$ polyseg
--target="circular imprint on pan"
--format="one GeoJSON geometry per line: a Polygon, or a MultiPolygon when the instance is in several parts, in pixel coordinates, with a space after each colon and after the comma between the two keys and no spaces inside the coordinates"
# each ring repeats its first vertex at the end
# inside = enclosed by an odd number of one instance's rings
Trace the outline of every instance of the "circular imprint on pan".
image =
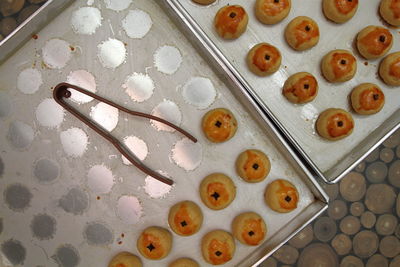
{"type": "Polygon", "coordinates": [[[126,17],[122,20],[122,27],[130,38],[142,38],[149,32],[151,28],[153,23],[151,18],[149,14],[142,10],[136,9],[134,10],[130,10],[126,17]]]}
{"type": "MultiPolygon", "coordinates": [[[[68,76],[67,77],[66,82],[77,86],[89,91],[93,93],[96,93],[96,82],[94,76],[89,72],[85,70],[76,70],[71,72],[70,72],[68,76]]],[[[93,100],[93,98],[89,96],[72,89],[71,91],[70,89],[71,95],[70,99],[75,102],[80,104],[87,103],[93,100]]]]}
{"type": "Polygon", "coordinates": [[[99,125],[105,129],[110,132],[115,129],[118,123],[118,119],[119,115],[118,109],[105,103],[101,102],[99,103],[93,107],[91,107],[90,117],[99,125]]]}
{"type": "Polygon", "coordinates": [[[20,241],[12,239],[10,239],[6,241],[1,245],[1,249],[2,253],[9,262],[13,265],[23,265],[24,262],[26,257],[26,250],[25,248],[20,241]]]}
{"type": "Polygon", "coordinates": [[[8,116],[11,112],[11,102],[10,102],[8,94],[2,91],[0,91],[0,118],[8,116]]]}
{"type": "MultiPolygon", "coordinates": [[[[141,139],[135,136],[126,136],[123,141],[125,145],[138,159],[142,161],[147,157],[148,153],[148,148],[146,143],[141,139]]],[[[127,158],[122,155],[122,159],[124,164],[127,165],[132,165],[132,164],[127,158]]]]}
{"type": "Polygon", "coordinates": [[[7,187],[4,192],[4,200],[6,204],[11,210],[19,212],[23,211],[29,207],[30,205],[31,200],[33,196],[29,189],[25,186],[21,184],[15,183],[17,184],[12,184],[7,187]]]}
{"type": "Polygon", "coordinates": [[[75,214],[73,215],[78,215],[83,214],[84,211],[88,209],[89,203],[89,198],[87,193],[78,188],[72,188],[64,195],[60,198],[58,203],[59,205],[65,212],[75,214]]]}
{"type": "Polygon", "coordinates": [[[89,35],[94,34],[97,28],[101,26],[102,17],[99,9],[92,7],[82,7],[73,12],[71,18],[71,25],[74,32],[78,34],[82,34],[89,35]]]}
{"type": "MultiPolygon", "coordinates": [[[[171,191],[172,187],[172,186],[159,181],[151,176],[147,176],[145,179],[145,184],[144,189],[147,194],[152,198],[163,198],[171,191]]],[[[166,177],[170,177],[169,176],[168,174],[164,172],[159,170],[160,171],[156,171],[166,177]]]]}
{"type": "Polygon", "coordinates": [[[124,43],[116,39],[109,38],[108,40],[104,41],[100,44],[98,46],[98,57],[103,67],[113,69],[124,63],[124,62],[126,58],[126,49],[124,43]]]}
{"type": "Polygon", "coordinates": [[[182,95],[185,102],[189,104],[194,106],[199,109],[205,109],[209,107],[215,100],[217,96],[216,90],[210,79],[202,77],[193,77],[187,81],[183,87],[182,91],[182,95]]]}
{"type": "Polygon", "coordinates": [[[118,12],[128,8],[129,6],[132,2],[132,0],[103,0],[105,4],[106,8],[113,10],[118,12]]]}
{"type": "Polygon", "coordinates": [[[189,138],[184,138],[175,143],[175,144],[171,151],[171,157],[174,162],[180,167],[187,171],[191,171],[197,168],[200,164],[202,160],[202,149],[201,145],[197,142],[197,143],[192,142],[189,138]]]}
{"type": "Polygon", "coordinates": [[[89,222],[85,227],[83,233],[83,235],[85,239],[88,243],[90,245],[100,246],[107,245],[112,243],[114,238],[113,235],[112,230],[108,226],[103,223],[99,222],[89,222]]]}
{"type": "Polygon", "coordinates": [[[17,78],[17,87],[22,93],[27,94],[33,94],[37,91],[38,91],[40,87],[43,83],[41,72],[39,70],[32,68],[27,68],[20,72],[17,78]]]}
{"type": "Polygon", "coordinates": [[[56,230],[56,221],[53,217],[46,214],[37,214],[39,215],[35,215],[31,222],[31,227],[32,235],[36,238],[40,240],[46,240],[51,239],[54,237],[56,230]]]}
{"type": "Polygon", "coordinates": [[[172,46],[164,45],[166,46],[159,47],[156,51],[154,55],[154,64],[158,71],[162,72],[163,73],[171,75],[177,71],[180,66],[182,62],[182,56],[178,49],[176,47],[172,46]]]}
{"type": "MultiPolygon", "coordinates": [[[[173,102],[169,100],[162,100],[164,101],[159,104],[152,110],[151,115],[161,118],[170,122],[178,126],[180,125],[182,119],[182,115],[180,110],[178,106],[173,102]]],[[[151,124],[155,128],[159,131],[164,131],[173,132],[176,131],[172,128],[160,122],[154,120],[150,120],[151,124]]]]}
{"type": "Polygon", "coordinates": [[[62,122],[63,122],[65,113],[63,108],[53,99],[49,98],[46,98],[39,104],[36,110],[36,117],[40,125],[46,127],[50,128],[54,128],[59,127],[62,122]]]}
{"type": "Polygon", "coordinates": [[[10,124],[8,132],[7,137],[9,141],[12,145],[14,147],[17,149],[23,149],[29,147],[32,142],[34,138],[34,132],[31,126],[19,121],[14,121],[10,124]]]}
{"type": "Polygon", "coordinates": [[[59,177],[60,169],[58,163],[52,160],[46,158],[42,158],[35,162],[35,163],[33,167],[33,173],[36,179],[41,183],[50,183],[52,182],[59,177]]]}
{"type": "Polygon", "coordinates": [[[105,194],[110,192],[114,184],[114,177],[110,169],[103,165],[96,165],[92,167],[91,167],[87,175],[87,182],[88,186],[93,193],[100,194],[105,194]]]}
{"type": "Polygon", "coordinates": [[[71,47],[69,43],[63,40],[59,39],[52,39],[47,41],[42,49],[42,55],[44,63],[50,68],[55,69],[60,69],[64,67],[70,59],[72,54],[71,53],[71,47]]]}
{"type": "Polygon", "coordinates": [[[60,135],[61,142],[64,150],[67,155],[76,158],[76,157],[80,157],[83,155],[87,148],[88,142],[88,137],[84,131],[79,128],[71,128],[69,129],[61,132],[60,135]]]}
{"type": "Polygon", "coordinates": [[[80,257],[78,252],[76,248],[69,244],[65,244],[59,247],[58,247],[55,253],[51,258],[56,261],[57,265],[58,263],[60,267],[73,267],[77,266],[80,262],[80,257]]]}
{"type": "Polygon", "coordinates": [[[121,220],[128,224],[133,224],[138,222],[143,213],[143,209],[138,199],[134,196],[121,196],[118,201],[117,208],[117,214],[121,220]]]}
{"type": "Polygon", "coordinates": [[[136,72],[126,78],[125,82],[122,86],[125,90],[125,91],[130,97],[133,101],[138,102],[142,102],[148,99],[153,95],[154,89],[155,88],[153,80],[151,79],[149,75],[136,72]]]}

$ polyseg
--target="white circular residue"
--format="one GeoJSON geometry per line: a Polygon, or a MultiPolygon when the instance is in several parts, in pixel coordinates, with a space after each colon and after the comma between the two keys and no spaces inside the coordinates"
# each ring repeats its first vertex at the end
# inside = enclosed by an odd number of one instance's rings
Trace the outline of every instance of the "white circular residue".
{"type": "Polygon", "coordinates": [[[92,192],[99,194],[104,194],[110,192],[112,187],[114,183],[114,177],[110,169],[103,165],[96,165],[92,167],[91,167],[87,175],[87,182],[88,186],[92,192]]]}
{"type": "Polygon", "coordinates": [[[90,114],[91,118],[101,126],[108,131],[112,131],[117,126],[119,114],[118,109],[107,104],[102,102],[100,102],[95,106],[91,108],[91,110],[90,114]]]}
{"type": "Polygon", "coordinates": [[[178,49],[176,47],[172,46],[165,45],[157,49],[154,55],[154,64],[158,71],[170,75],[176,72],[180,66],[182,62],[182,56],[178,49]]]}
{"type": "MultiPolygon", "coordinates": [[[[96,82],[94,77],[92,74],[85,70],[77,70],[70,72],[68,76],[67,77],[67,83],[80,87],[93,93],[96,93],[96,82]]],[[[70,97],[73,101],[78,103],[80,104],[87,103],[93,100],[93,98],[89,96],[79,92],[75,90],[71,90],[71,97],[70,97]]]]}
{"type": "Polygon", "coordinates": [[[13,121],[10,125],[7,136],[8,139],[13,146],[18,149],[23,149],[28,147],[32,142],[34,138],[34,132],[31,126],[22,122],[18,121],[13,121]]]}
{"type": "Polygon", "coordinates": [[[40,87],[43,83],[41,72],[39,70],[32,68],[28,68],[20,72],[17,78],[17,87],[22,93],[27,94],[33,94],[37,91],[38,91],[40,87]]]}
{"type": "Polygon", "coordinates": [[[184,84],[182,91],[182,95],[185,101],[189,104],[194,106],[199,109],[204,109],[210,106],[216,99],[217,93],[210,79],[202,77],[193,77],[184,84]]]}
{"type": "Polygon", "coordinates": [[[64,150],[67,155],[73,157],[80,157],[83,155],[87,148],[88,142],[88,137],[85,132],[81,129],[77,128],[71,128],[69,129],[61,132],[60,135],[61,142],[64,150]]]}
{"type": "Polygon", "coordinates": [[[197,168],[200,164],[202,160],[202,146],[197,142],[196,144],[187,138],[183,138],[177,142],[174,146],[171,151],[171,157],[174,162],[180,167],[187,171],[191,171],[197,168]]]}
{"type": "MultiPolygon", "coordinates": [[[[182,119],[182,115],[180,110],[178,106],[173,102],[169,100],[165,100],[159,104],[153,109],[151,114],[154,116],[164,119],[178,126],[180,125],[182,119]]],[[[175,131],[174,129],[160,122],[151,119],[151,123],[157,130],[162,131],[166,131],[171,132],[175,131]]]]}
{"type": "MultiPolygon", "coordinates": [[[[126,136],[123,141],[125,145],[138,159],[142,161],[147,157],[148,153],[148,148],[146,143],[141,139],[135,136],[126,136]]],[[[122,156],[123,163],[127,165],[131,165],[132,164],[126,157],[122,156]]]]}
{"type": "Polygon", "coordinates": [[[303,106],[301,110],[301,116],[304,120],[309,121],[310,121],[317,117],[319,112],[318,111],[312,104],[307,104],[303,106]]]}
{"type": "Polygon", "coordinates": [[[104,0],[104,2],[106,6],[106,8],[116,11],[121,11],[129,7],[129,6],[132,2],[132,0],[104,0]]]}
{"type": "Polygon", "coordinates": [[[149,14],[142,10],[136,9],[134,10],[130,10],[126,17],[122,20],[122,27],[130,38],[143,38],[150,30],[152,26],[152,20],[149,14]]]}
{"type": "Polygon", "coordinates": [[[154,91],[155,86],[153,81],[147,74],[137,73],[136,72],[129,76],[128,76],[125,82],[122,86],[122,88],[124,88],[126,93],[130,96],[132,100],[138,102],[142,102],[150,98],[152,95],[154,91]]]}
{"type": "Polygon", "coordinates": [[[63,68],[71,58],[71,48],[69,43],[63,40],[59,39],[52,39],[47,41],[42,49],[42,54],[44,63],[50,68],[59,69],[63,68]]]}
{"type": "Polygon", "coordinates": [[[135,196],[121,196],[118,201],[117,208],[117,213],[120,218],[126,223],[131,224],[137,223],[142,215],[143,214],[143,210],[142,206],[139,201],[135,196]]]}
{"type": "Polygon", "coordinates": [[[53,99],[49,98],[47,98],[42,101],[38,106],[36,110],[36,117],[40,125],[45,127],[52,128],[59,127],[62,122],[63,122],[65,113],[63,108],[53,99]]]}
{"type": "Polygon", "coordinates": [[[71,25],[74,32],[78,34],[82,34],[89,35],[94,34],[97,28],[101,26],[102,17],[99,9],[92,7],[82,7],[72,13],[71,21],[71,25]]]}
{"type": "MultiPolygon", "coordinates": [[[[147,176],[145,179],[145,184],[144,189],[147,194],[152,198],[162,198],[166,196],[171,190],[173,186],[164,183],[156,179],[151,176],[147,176]]],[[[166,177],[169,177],[167,176],[169,175],[164,172],[160,171],[157,171],[161,174],[166,177]]]]}
{"type": "Polygon", "coordinates": [[[116,39],[109,38],[108,40],[104,41],[100,44],[98,46],[98,56],[101,63],[105,68],[110,68],[112,69],[117,67],[122,64],[125,60],[126,56],[126,49],[124,43],[116,39]]]}

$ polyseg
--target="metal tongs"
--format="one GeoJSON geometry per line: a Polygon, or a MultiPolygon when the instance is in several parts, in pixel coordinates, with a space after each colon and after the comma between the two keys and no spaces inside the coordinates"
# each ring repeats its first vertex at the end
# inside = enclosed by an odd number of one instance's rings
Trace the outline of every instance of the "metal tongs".
{"type": "Polygon", "coordinates": [[[178,131],[194,142],[196,143],[197,139],[187,132],[179,127],[161,118],[148,114],[127,109],[117,104],[95,94],[89,91],[68,83],[60,83],[53,89],[53,96],[56,102],[62,106],[66,110],[71,113],[80,120],[111,143],[114,147],[136,167],[143,172],[166,184],[170,185],[174,184],[172,180],[160,174],[146,166],[138,159],[132,155],[128,148],[106,130],[90,119],[82,114],[63,100],[67,98],[71,97],[71,89],[78,91],[83,94],[87,95],[101,102],[105,103],[131,115],[142,117],[157,121],[167,125],[172,128],[178,131]]]}

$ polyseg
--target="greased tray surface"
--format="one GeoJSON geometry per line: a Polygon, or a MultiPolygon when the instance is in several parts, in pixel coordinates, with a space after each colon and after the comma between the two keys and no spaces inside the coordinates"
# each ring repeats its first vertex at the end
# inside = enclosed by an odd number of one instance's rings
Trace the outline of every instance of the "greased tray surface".
{"type": "MultiPolygon", "coordinates": [[[[230,65],[231,69],[243,78],[244,83],[265,108],[267,112],[273,116],[277,123],[289,138],[293,142],[319,175],[328,182],[336,182],[380,142],[398,127],[400,122],[398,117],[400,91],[395,87],[390,87],[383,83],[377,74],[380,60],[366,60],[360,56],[354,45],[354,39],[360,30],[369,25],[378,25],[387,27],[378,14],[379,0],[360,1],[358,11],[351,20],[343,24],[336,24],[326,19],[322,11],[322,0],[292,1],[292,8],[287,18],[278,24],[268,26],[259,22],[254,15],[254,1],[224,0],[218,0],[213,4],[205,7],[196,4],[189,0],[176,0],[193,19],[221,52],[230,65]],[[375,83],[382,88],[386,96],[386,103],[384,107],[379,113],[372,116],[360,116],[352,112],[355,122],[355,129],[351,136],[340,141],[332,142],[324,140],[317,135],[314,125],[319,113],[328,108],[333,107],[351,110],[348,99],[348,95],[354,87],[365,82],[375,83]],[[324,79],[320,70],[320,61],[325,54],[334,49],[346,49],[352,51],[358,60],[358,70],[354,78],[348,82],[336,84],[331,84],[324,79]],[[320,41],[314,48],[301,52],[296,52],[288,46],[284,38],[284,30],[286,26],[296,16],[308,16],[312,18],[318,23],[320,30],[320,41]],[[245,8],[249,16],[249,23],[246,31],[238,40],[226,41],[219,37],[214,29],[213,23],[216,12],[223,6],[238,4],[245,8]],[[261,42],[269,42],[280,49],[282,56],[282,65],[278,71],[269,77],[259,77],[250,72],[245,61],[247,53],[254,45],[261,42]],[[294,105],[286,100],[281,93],[283,84],[290,75],[302,71],[311,72],[317,78],[319,85],[319,93],[315,100],[305,105],[294,105]]],[[[400,50],[400,38],[398,29],[392,27],[388,29],[393,33],[393,46],[389,53],[400,50]]]]}

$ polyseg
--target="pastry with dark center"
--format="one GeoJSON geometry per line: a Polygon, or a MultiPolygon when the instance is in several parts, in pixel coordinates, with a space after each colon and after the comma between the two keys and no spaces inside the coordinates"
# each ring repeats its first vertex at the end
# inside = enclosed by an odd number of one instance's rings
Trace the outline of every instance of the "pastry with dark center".
{"type": "Polygon", "coordinates": [[[168,219],[168,222],[171,228],[176,234],[184,236],[189,236],[194,234],[198,232],[202,225],[203,219],[203,215],[201,210],[197,204],[191,201],[183,201],[176,204],[170,208],[168,219]]]}
{"type": "Polygon", "coordinates": [[[265,191],[264,198],[267,205],[273,210],[277,212],[284,213],[290,212],[296,208],[299,200],[299,195],[297,190],[295,186],[290,182],[281,178],[270,183],[267,187],[265,191]]]}
{"type": "Polygon", "coordinates": [[[383,107],[385,102],[385,98],[384,94],[380,88],[376,84],[368,83],[364,83],[352,89],[351,96],[351,103],[353,108],[356,113],[363,115],[369,115],[374,114],[380,111],[383,107]]]}
{"type": "Polygon", "coordinates": [[[267,228],[265,223],[262,217],[258,214],[254,212],[245,212],[235,217],[232,223],[232,232],[236,239],[237,239],[242,243],[246,245],[252,246],[256,246],[260,244],[264,240],[267,233],[267,228]]]}
{"type": "Polygon", "coordinates": [[[304,16],[300,16],[293,19],[287,26],[285,30],[285,38],[288,44],[294,49],[300,51],[306,50],[311,48],[315,46],[319,41],[320,32],[319,34],[319,28],[317,24],[314,20],[309,17],[304,16]]]}
{"type": "Polygon", "coordinates": [[[382,0],[380,4],[380,13],[383,19],[388,23],[394,26],[400,26],[400,1],[398,0],[382,0]]]}
{"type": "Polygon", "coordinates": [[[357,69],[357,63],[356,59],[352,53],[347,50],[333,50],[323,57],[321,66],[322,72],[325,78],[330,82],[334,83],[347,81],[351,79],[355,76],[357,69]]]}
{"type": "Polygon", "coordinates": [[[271,167],[270,161],[267,155],[265,155],[262,151],[254,149],[250,149],[241,153],[238,157],[236,161],[236,170],[238,174],[241,178],[247,182],[254,183],[263,181],[266,178],[270,171],[271,167]]]}
{"type": "Polygon", "coordinates": [[[363,57],[367,59],[375,59],[385,55],[391,48],[393,43],[393,37],[389,30],[385,28],[378,26],[368,26],[359,32],[357,36],[357,46],[358,50],[363,57]]]}
{"type": "Polygon", "coordinates": [[[208,140],[215,143],[219,143],[224,142],[230,139],[235,135],[238,125],[237,121],[235,117],[228,109],[222,108],[219,108],[208,111],[203,117],[202,122],[202,129],[204,133],[208,140]]]}
{"type": "Polygon", "coordinates": [[[288,16],[291,8],[291,0],[257,0],[255,6],[255,15],[259,21],[265,24],[275,24],[281,21],[288,16]]]}
{"type": "Polygon", "coordinates": [[[334,141],[342,139],[350,135],[353,131],[355,125],[352,117],[350,113],[342,109],[334,108],[329,108],[321,113],[318,118],[316,122],[316,128],[319,135],[324,138],[330,140],[334,141]]]}
{"type": "Polygon", "coordinates": [[[147,228],[142,232],[137,241],[137,248],[141,255],[148,259],[153,260],[159,260],[165,258],[169,254],[172,247],[172,237],[171,233],[167,230],[163,228],[155,226],[147,228]]]}
{"type": "Polygon", "coordinates": [[[140,258],[133,254],[128,252],[120,252],[112,258],[113,259],[109,262],[108,267],[142,267],[142,263],[140,259],[140,258]]]}
{"type": "Polygon", "coordinates": [[[259,76],[265,76],[270,75],[278,70],[281,64],[281,53],[276,47],[271,45],[267,43],[261,43],[256,45],[248,52],[247,59],[247,64],[250,70],[255,74],[259,76]]]}
{"type": "Polygon", "coordinates": [[[241,36],[245,31],[247,27],[248,21],[248,15],[246,11],[242,6],[238,5],[228,5],[223,7],[219,10],[215,16],[214,23],[215,28],[219,36],[225,39],[235,39],[241,36]]]}
{"type": "Polygon", "coordinates": [[[307,72],[299,72],[289,77],[284,84],[282,92],[285,97],[291,102],[297,104],[303,104],[311,101],[317,96],[318,92],[318,83],[315,77],[311,74],[307,72]]]}
{"type": "Polygon", "coordinates": [[[379,69],[379,73],[384,82],[389,85],[394,86],[400,86],[400,52],[396,52],[390,54],[386,56],[382,62],[380,64],[379,69]]]}
{"type": "Polygon", "coordinates": [[[229,177],[221,173],[213,173],[204,178],[200,185],[200,196],[204,204],[211,209],[216,210],[220,210],[226,208],[234,199],[236,195],[236,189],[235,185],[229,177]]]}
{"type": "Polygon", "coordinates": [[[358,8],[358,0],[323,0],[323,11],[326,17],[330,20],[336,23],[342,23],[346,22],[352,18],[355,14],[358,8]]]}
{"type": "Polygon", "coordinates": [[[225,231],[221,230],[215,230],[208,233],[202,238],[201,245],[202,254],[205,261],[213,265],[218,265],[225,264],[233,258],[235,251],[235,245],[234,240],[231,234],[225,231]]]}

